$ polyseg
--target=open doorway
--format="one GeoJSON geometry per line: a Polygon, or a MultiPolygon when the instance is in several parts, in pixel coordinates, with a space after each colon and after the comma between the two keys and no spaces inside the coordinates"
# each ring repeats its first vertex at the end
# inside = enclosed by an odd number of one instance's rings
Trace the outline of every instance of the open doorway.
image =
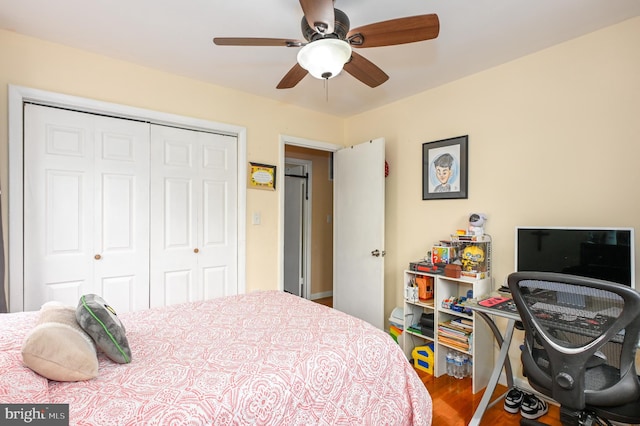
{"type": "Polygon", "coordinates": [[[311,206],[311,183],[313,178],[312,161],[286,157],[285,162],[285,179],[284,186],[285,194],[284,227],[284,291],[305,298],[310,299],[309,277],[311,269],[310,252],[311,206]]]}
{"type": "MultiPolygon", "coordinates": [[[[332,300],[332,307],[369,322],[378,328],[384,329],[384,249],[385,175],[384,138],[379,138],[346,147],[288,136],[281,136],[279,162],[280,166],[279,177],[283,182],[285,158],[303,155],[324,155],[326,167],[313,165],[312,199],[313,203],[310,257],[312,265],[309,285],[311,294],[310,298],[315,301],[330,293],[332,300]],[[324,183],[331,195],[327,202],[319,202],[319,190],[315,187],[319,182],[324,183]],[[327,242],[323,249],[319,249],[317,236],[324,237],[327,242]],[[326,173],[326,178],[317,178],[320,171],[326,173]],[[324,274],[325,278],[315,279],[318,273],[324,274]],[[325,211],[316,212],[319,207],[323,207],[325,211]],[[319,232],[317,226],[323,227],[319,232]],[[323,266],[315,266],[321,262],[323,266]]],[[[284,291],[284,230],[285,190],[279,192],[279,231],[278,274],[279,288],[284,291]]]]}
{"type": "Polygon", "coordinates": [[[325,300],[333,296],[333,204],[332,151],[290,144],[285,141],[284,148],[284,215],[283,282],[284,290],[311,300],[325,300]]]}

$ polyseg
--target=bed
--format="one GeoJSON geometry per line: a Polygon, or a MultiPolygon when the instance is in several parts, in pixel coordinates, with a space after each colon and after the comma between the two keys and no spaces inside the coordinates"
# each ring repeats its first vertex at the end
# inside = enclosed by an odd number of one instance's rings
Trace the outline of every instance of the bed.
{"type": "Polygon", "coordinates": [[[129,364],[118,364],[98,352],[98,375],[90,380],[68,382],[47,380],[24,365],[21,350],[25,337],[36,325],[40,312],[25,312],[0,315],[0,403],[69,404],[70,425],[167,425],[171,424],[212,425],[340,425],[344,424],[383,425],[431,425],[432,413],[431,399],[425,387],[399,347],[390,336],[363,321],[322,305],[280,291],[262,291],[117,315],[125,328],[133,359],[129,364]]]}

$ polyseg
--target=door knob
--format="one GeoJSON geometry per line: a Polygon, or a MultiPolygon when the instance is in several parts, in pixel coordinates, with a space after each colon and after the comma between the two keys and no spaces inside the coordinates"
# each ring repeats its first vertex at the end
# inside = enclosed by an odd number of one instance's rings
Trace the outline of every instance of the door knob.
{"type": "Polygon", "coordinates": [[[94,257],[95,260],[99,260],[101,259],[101,255],[100,254],[96,254],[94,257]]]}
{"type": "Polygon", "coordinates": [[[194,251],[194,253],[197,253],[195,254],[199,253],[199,249],[197,248],[195,248],[194,251]]]}

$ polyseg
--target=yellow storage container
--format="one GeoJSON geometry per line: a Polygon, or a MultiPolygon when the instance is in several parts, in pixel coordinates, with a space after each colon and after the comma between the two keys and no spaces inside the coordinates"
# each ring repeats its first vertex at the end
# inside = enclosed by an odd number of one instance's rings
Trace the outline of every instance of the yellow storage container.
{"type": "Polygon", "coordinates": [[[435,358],[434,357],[434,346],[433,342],[423,346],[417,346],[413,349],[412,354],[413,359],[415,368],[425,372],[429,374],[433,375],[435,358]]]}

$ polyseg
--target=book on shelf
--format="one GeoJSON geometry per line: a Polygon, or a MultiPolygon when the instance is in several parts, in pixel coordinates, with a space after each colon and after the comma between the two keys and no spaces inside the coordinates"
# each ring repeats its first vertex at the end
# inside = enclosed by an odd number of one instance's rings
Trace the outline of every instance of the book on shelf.
{"type": "Polygon", "coordinates": [[[471,333],[473,328],[472,325],[471,325],[454,320],[450,320],[443,322],[439,323],[439,327],[443,327],[449,329],[462,332],[466,334],[467,334],[471,333]]]}
{"type": "Polygon", "coordinates": [[[438,338],[440,342],[459,349],[467,351],[471,349],[472,335],[472,327],[459,321],[463,319],[452,319],[438,323],[438,338]]]}
{"type": "Polygon", "coordinates": [[[422,334],[420,327],[417,323],[416,325],[409,326],[407,329],[407,331],[418,334],[422,334]]]}
{"type": "Polygon", "coordinates": [[[440,324],[438,328],[438,329],[457,336],[468,336],[471,332],[472,331],[461,329],[457,329],[453,327],[451,327],[445,324],[440,324]]]}
{"type": "Polygon", "coordinates": [[[455,348],[460,350],[467,351],[470,349],[470,345],[467,343],[463,343],[456,340],[450,339],[446,337],[438,335],[438,340],[439,342],[455,348]]]}
{"type": "Polygon", "coordinates": [[[454,321],[456,325],[471,329],[472,327],[473,329],[473,320],[466,319],[462,318],[459,318],[451,321],[454,321]]]}
{"type": "Polygon", "coordinates": [[[445,332],[439,331],[438,334],[438,339],[443,338],[447,340],[447,341],[454,342],[460,345],[467,346],[469,345],[470,341],[469,337],[467,336],[464,337],[460,336],[453,335],[445,332]]]}
{"type": "Polygon", "coordinates": [[[438,334],[438,339],[441,341],[445,341],[454,344],[454,343],[463,347],[469,347],[469,341],[465,339],[465,340],[458,339],[441,333],[438,334]]]}
{"type": "Polygon", "coordinates": [[[438,330],[439,334],[447,337],[453,339],[466,343],[468,342],[468,335],[466,334],[460,334],[444,329],[439,328],[438,330]]]}
{"type": "Polygon", "coordinates": [[[446,324],[445,326],[448,328],[454,329],[455,330],[459,330],[463,332],[470,333],[472,330],[472,326],[465,324],[457,322],[452,321],[452,322],[446,324]]]}

